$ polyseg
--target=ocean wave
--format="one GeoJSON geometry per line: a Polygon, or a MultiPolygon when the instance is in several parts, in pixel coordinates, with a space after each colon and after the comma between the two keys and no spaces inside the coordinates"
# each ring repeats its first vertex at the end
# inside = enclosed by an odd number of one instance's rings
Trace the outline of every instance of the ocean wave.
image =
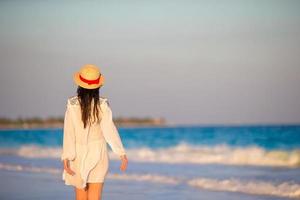
{"type": "MultiPolygon", "coordinates": [[[[263,166],[286,167],[300,167],[300,149],[288,151],[280,150],[273,150],[269,151],[262,148],[254,146],[250,147],[231,147],[227,145],[207,146],[194,146],[182,143],[176,146],[167,148],[153,149],[145,147],[141,148],[127,149],[127,154],[131,161],[140,162],[147,162],[178,163],[208,164],[242,165],[263,166]]],[[[61,154],[61,148],[44,147],[32,145],[28,145],[17,148],[0,148],[0,155],[15,155],[28,158],[59,158],[61,154]]],[[[117,155],[110,151],[109,153],[111,159],[119,159],[117,155]]]]}
{"type": "MultiPolygon", "coordinates": [[[[110,179],[117,180],[138,181],[155,183],[172,185],[185,184],[189,186],[198,188],[206,190],[221,191],[230,192],[237,192],[254,195],[267,195],[279,197],[300,198],[300,184],[292,182],[287,182],[274,183],[266,181],[256,180],[248,181],[236,179],[223,179],[223,180],[207,178],[199,177],[193,179],[189,179],[182,177],[180,178],[176,177],[153,174],[145,173],[147,174],[130,173],[116,174],[108,173],[107,178],[110,179]]],[[[58,174],[62,173],[62,170],[57,168],[38,167],[30,166],[25,166],[17,164],[12,164],[0,163],[0,170],[21,171],[26,172],[43,173],[58,174]]]]}
{"type": "Polygon", "coordinates": [[[182,163],[207,164],[215,164],[238,165],[268,166],[289,167],[300,167],[300,150],[285,151],[281,150],[276,150],[268,151],[262,148],[253,146],[254,147],[231,147],[226,145],[208,146],[193,146],[186,144],[180,144],[176,146],[168,148],[160,149],[155,149],[157,150],[147,148],[133,149],[129,149],[128,152],[132,160],[150,162],[182,163]]]}

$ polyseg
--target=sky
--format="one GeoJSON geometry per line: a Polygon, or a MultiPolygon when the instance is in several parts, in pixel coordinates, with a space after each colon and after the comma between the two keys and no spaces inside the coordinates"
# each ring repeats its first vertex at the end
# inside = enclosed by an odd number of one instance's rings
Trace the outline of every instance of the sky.
{"type": "Polygon", "coordinates": [[[85,64],[96,64],[105,78],[105,84],[100,90],[100,96],[108,97],[114,117],[164,117],[169,124],[197,124],[201,125],[224,124],[300,124],[300,1],[284,0],[253,0],[249,1],[229,0],[225,1],[209,0],[205,1],[177,0],[129,1],[131,0],[115,1],[0,1],[0,117],[14,118],[21,117],[53,117],[64,116],[67,97],[76,95],[76,87],[71,76],[85,64]]]}

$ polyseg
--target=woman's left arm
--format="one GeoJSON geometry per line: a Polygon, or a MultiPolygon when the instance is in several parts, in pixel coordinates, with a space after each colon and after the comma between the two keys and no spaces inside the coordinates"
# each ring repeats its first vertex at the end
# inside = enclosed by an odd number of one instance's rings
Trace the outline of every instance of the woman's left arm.
{"type": "Polygon", "coordinates": [[[74,160],[76,156],[75,142],[76,142],[74,125],[73,124],[71,113],[71,106],[69,100],[68,100],[65,113],[64,119],[63,138],[63,145],[61,157],[61,161],[66,160],[64,159],[70,160],[74,160]]]}

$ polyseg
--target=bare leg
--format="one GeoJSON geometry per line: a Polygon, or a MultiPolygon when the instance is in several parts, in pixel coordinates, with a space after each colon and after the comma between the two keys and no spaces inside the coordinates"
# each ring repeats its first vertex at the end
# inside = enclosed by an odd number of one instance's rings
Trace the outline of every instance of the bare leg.
{"type": "Polygon", "coordinates": [[[88,200],[88,189],[86,186],[84,189],[80,189],[75,187],[76,199],[77,200],[88,200]]]}
{"type": "Polygon", "coordinates": [[[88,185],[88,200],[101,200],[102,196],[102,192],[104,183],[103,182],[101,183],[87,183],[88,185]]]}

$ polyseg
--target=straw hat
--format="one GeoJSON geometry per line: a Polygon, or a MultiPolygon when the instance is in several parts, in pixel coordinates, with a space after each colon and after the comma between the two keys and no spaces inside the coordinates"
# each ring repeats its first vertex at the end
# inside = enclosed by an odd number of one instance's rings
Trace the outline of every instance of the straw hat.
{"type": "Polygon", "coordinates": [[[100,72],[99,68],[97,66],[90,64],[88,64],[81,67],[79,72],[74,73],[73,78],[74,82],[78,85],[84,88],[89,89],[94,89],[99,87],[103,85],[104,83],[104,77],[100,72]]]}

